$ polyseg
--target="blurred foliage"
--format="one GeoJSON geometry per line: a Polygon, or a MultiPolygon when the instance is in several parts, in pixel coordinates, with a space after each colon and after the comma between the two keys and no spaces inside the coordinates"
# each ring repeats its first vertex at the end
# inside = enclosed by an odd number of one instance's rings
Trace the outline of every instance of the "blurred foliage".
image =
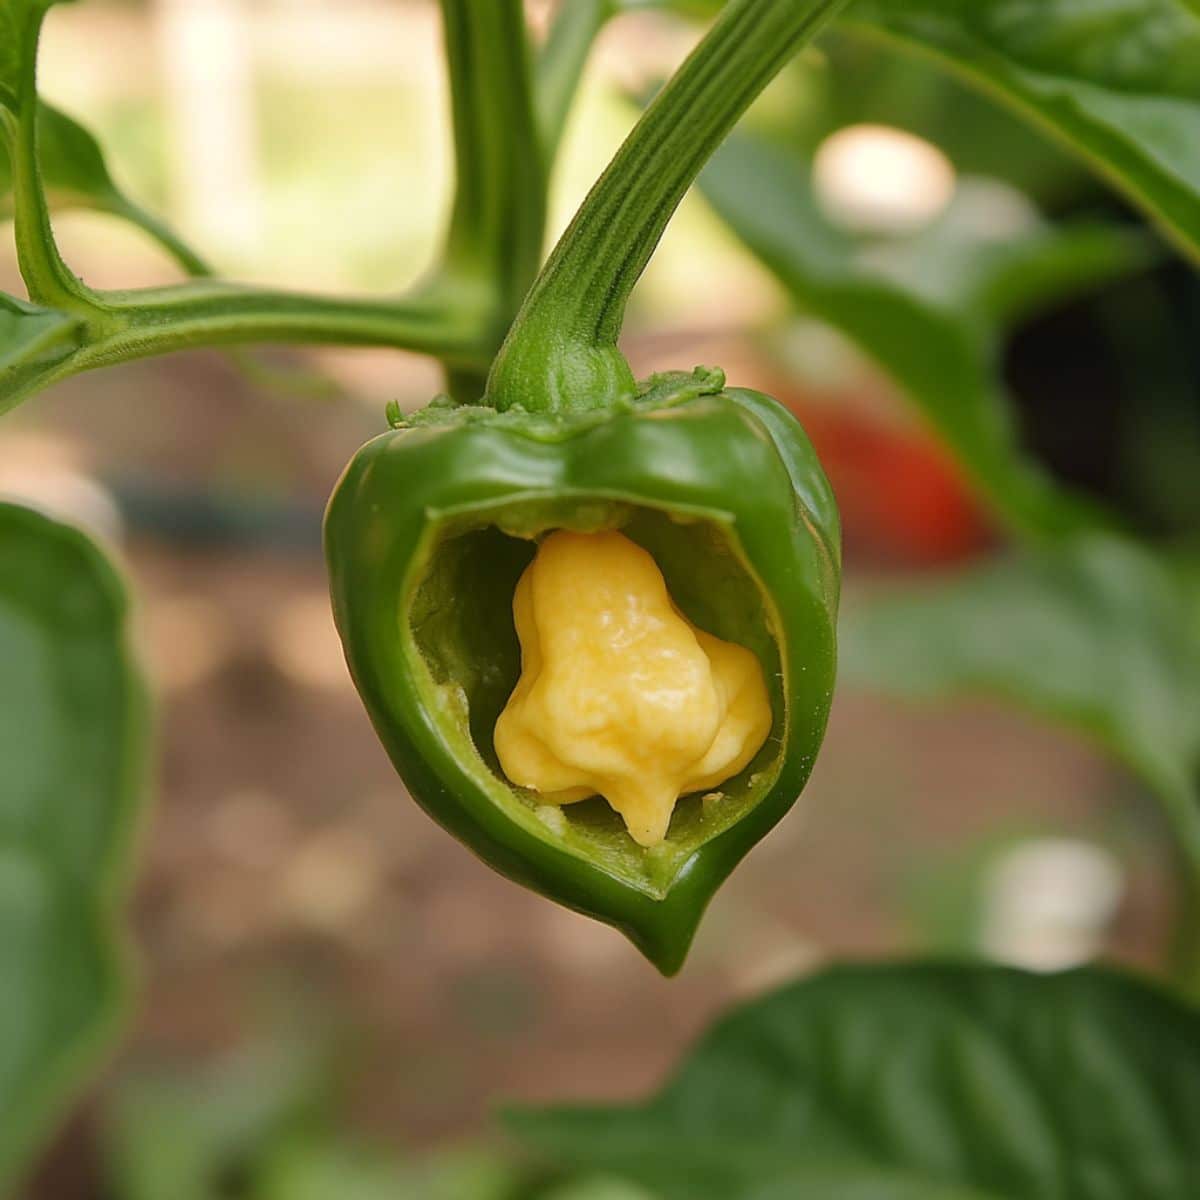
{"type": "MultiPolygon", "coordinates": [[[[1196,277],[1162,251],[1071,164],[1016,124],[1011,142],[999,133],[1007,121],[959,95],[959,85],[925,69],[922,59],[898,59],[877,41],[833,40],[828,59],[801,65],[808,104],[759,107],[757,136],[737,135],[707,168],[700,185],[716,210],[803,310],[841,331],[892,377],[1008,529],[1043,548],[962,575],[875,596],[848,612],[842,624],[844,680],[912,697],[992,695],[1090,735],[1136,771],[1162,802],[1185,868],[1177,970],[1189,987],[1200,987],[1200,953],[1194,945],[1200,890],[1200,648],[1196,600],[1181,588],[1178,558],[1116,535],[1118,517],[1072,495],[1029,457],[1002,374],[1004,344],[1017,329],[1027,341],[1041,314],[1083,297],[1118,377],[1107,382],[1128,412],[1113,429],[1121,471],[1138,478],[1110,482],[1108,496],[1137,501],[1137,515],[1196,535],[1195,451],[1200,446],[1199,369],[1185,352],[1196,277]],[[807,162],[828,132],[859,120],[901,126],[944,146],[961,172],[966,165],[1027,189],[1006,206],[991,182],[961,173],[952,205],[918,232],[853,236],[836,225],[815,195],[807,162]],[[1026,200],[1064,211],[1107,211],[1120,219],[1047,222],[1026,200]],[[1019,172],[1029,160],[1046,169],[1047,188],[1030,188],[1019,172]]],[[[1144,7],[1055,9],[1053,23],[1030,25],[1012,5],[926,5],[910,24],[963,52],[959,33],[1042,62],[1083,55],[1092,89],[1076,108],[1095,107],[1118,124],[1132,118],[1134,100],[1101,97],[1094,88],[1128,82],[1159,34],[1200,28],[1171,0],[1148,18],[1144,7]],[[1137,33],[1123,53],[1117,33],[1137,33]]],[[[1152,85],[1138,75],[1148,113],[1168,113],[1158,127],[1167,140],[1200,119],[1200,90],[1191,93],[1183,70],[1152,85]],[[1176,95],[1174,107],[1144,93],[1146,86],[1176,95]]],[[[1063,398],[1046,393],[1056,379],[1044,359],[1032,393],[1052,414],[1063,398]]],[[[1057,362],[1089,353],[1087,344],[1058,339],[1049,351],[1057,362]]],[[[1085,393],[1067,420],[1066,437],[1091,417],[1085,393]]],[[[853,9],[854,16],[905,25],[868,4],[853,9]]],[[[1165,214],[1134,187],[1130,190],[1161,219],[1165,214]]],[[[1180,43],[1178,64],[1192,53],[1180,43]]]]}
{"type": "MultiPolygon", "coordinates": [[[[1051,136],[1158,221],[1193,258],[1200,257],[1200,73],[1200,14],[1193,0],[1045,0],[911,0],[902,6],[883,0],[856,0],[842,19],[842,28],[916,52],[924,62],[937,61],[1051,136]]],[[[720,7],[719,0],[662,0],[665,6],[697,16],[712,16],[720,7]]],[[[899,123],[919,109],[919,86],[897,90],[899,123]]],[[[1002,161],[1020,151],[1001,134],[989,152],[1002,161]]],[[[953,138],[961,152],[969,145],[971,125],[953,138]]],[[[1058,171],[1047,161],[1047,178],[1055,188],[1058,171]]],[[[868,82],[860,94],[870,99],[874,87],[868,82]]],[[[942,118],[950,124],[958,114],[953,109],[942,118]]],[[[1001,174],[1021,169],[1014,161],[1001,174]]]]}
{"type": "Polygon", "coordinates": [[[996,695],[1076,728],[1101,742],[1160,792],[1172,797],[1194,824],[1194,854],[1200,870],[1200,723],[1200,643],[1195,636],[1196,602],[1166,559],[1129,540],[1093,534],[1046,552],[986,564],[943,581],[933,580],[886,591],[858,610],[851,606],[844,621],[843,667],[846,677],[913,697],[935,698],[971,692],[996,695]]]}
{"type": "MultiPolygon", "coordinates": [[[[1200,982],[1200,567],[1115,533],[1096,509],[1063,492],[1027,455],[1002,376],[1002,344],[1015,327],[1079,294],[1100,295],[1129,396],[1127,463],[1168,525],[1196,531],[1197,357],[1188,345],[1200,308],[1195,274],[1160,251],[1128,204],[1165,229],[1186,256],[1200,256],[1200,0],[916,0],[905,5],[859,0],[844,30],[804,57],[755,113],[759,138],[736,138],[708,169],[703,187],[719,214],[805,310],[841,330],[891,375],[1013,530],[1040,544],[955,575],[873,595],[846,616],[845,677],[866,686],[924,699],[992,695],[1092,737],[1161,796],[1192,882],[1181,929],[1181,979],[1200,982]],[[804,163],[834,129],[883,120],[940,145],[960,174],[958,200],[915,237],[850,237],[819,207],[804,163]],[[1029,220],[1002,238],[977,200],[979,177],[1002,181],[1029,202],[1029,220]]],[[[105,1123],[105,1162],[113,1200],[642,1200],[646,1198],[780,1200],[800,1194],[908,1198],[1196,1196],[1200,1105],[1196,1017],[1128,979],[1088,972],[1051,980],[980,968],[893,967],[838,970],[742,1010],[700,1047],[677,1082],[643,1108],[521,1116],[516,1126],[556,1162],[547,1171],[488,1147],[467,1147],[417,1159],[344,1136],[337,1076],[328,1045],[259,1045],[203,1072],[129,1077],[105,1123]]],[[[0,797],[0,959],[7,988],[0,1023],[0,1112],[0,1178],[13,1170],[109,1028],[122,987],[110,917],[140,769],[141,694],[123,645],[121,588],[87,542],[61,530],[35,549],[8,542],[1,508],[0,699],[18,790],[0,797]],[[74,708],[51,703],[50,676],[80,687],[74,708]]],[[[424,266],[442,205],[406,87],[316,90],[269,78],[259,89],[264,168],[278,201],[263,256],[311,270],[313,238],[324,238],[346,281],[390,284],[424,266]],[[314,137],[333,147],[329,160],[310,155],[314,137]]],[[[39,106],[40,169],[53,207],[83,206],[132,220],[197,275],[205,264],[116,186],[95,139],[71,117],[39,106]]],[[[81,334],[76,316],[0,296],[0,384],[13,392],[81,334]]],[[[542,61],[541,139],[556,142],[594,32],[625,3],[569,0],[561,58],[542,61]]],[[[13,0],[0,9],[0,105],[14,112],[31,99],[16,47],[36,0],[13,0]]],[[[10,215],[11,160],[0,146],[0,215],[10,215]]],[[[118,119],[132,138],[154,121],[134,108],[118,119]]],[[[962,941],[975,914],[965,907],[944,937],[962,941]]],[[[713,0],[680,0],[669,7],[713,12],[713,0]]],[[[475,117],[493,118],[486,87],[475,117]]]]}
{"type": "Polygon", "coordinates": [[[1049,833],[1048,829],[1032,828],[994,829],[940,857],[922,855],[902,871],[900,905],[913,930],[916,942],[927,955],[959,959],[983,954],[989,908],[987,886],[989,872],[1015,849],[1049,833]]]}
{"type": "Polygon", "coordinates": [[[1200,18],[1183,0],[1045,0],[1033,6],[1022,0],[917,0],[901,6],[877,0],[858,0],[847,18],[923,54],[933,54],[1060,138],[1160,222],[1193,258],[1200,257],[1200,73],[1200,18]]]}
{"type": "Polygon", "coordinates": [[[0,1190],[19,1167],[112,1036],[125,1001],[128,980],[119,917],[132,834],[146,782],[146,703],[142,682],[127,643],[125,588],[105,556],[84,534],[25,508],[3,503],[0,510],[0,756],[5,769],[0,798],[0,1112],[0,1190]]]}
{"type": "Polygon", "coordinates": [[[264,1152],[324,1123],[333,1103],[334,1079],[329,1048],[317,1042],[264,1043],[198,1070],[134,1077],[126,1081],[116,1095],[106,1124],[106,1157],[113,1190],[128,1200],[156,1200],[168,1194],[183,1200],[205,1200],[258,1173],[264,1152]]]}
{"type": "Polygon", "coordinates": [[[251,272],[305,286],[389,290],[409,283],[430,267],[442,237],[453,180],[424,89],[398,71],[395,81],[346,82],[336,87],[313,87],[309,81],[267,73],[256,84],[258,159],[265,219],[261,238],[245,250],[251,272]]]}
{"type": "Polygon", "coordinates": [[[347,1134],[344,1125],[344,1062],[335,1042],[313,1035],[257,1041],[202,1067],[134,1071],[119,1082],[105,1113],[102,1149],[108,1193],[115,1200],[346,1200],[644,1200],[641,1190],[615,1180],[537,1168],[494,1146],[467,1144],[414,1156],[347,1134]]]}
{"type": "Polygon", "coordinates": [[[1092,207],[1103,188],[1078,160],[1045,133],[949,73],[929,69],[929,63],[913,55],[899,54],[876,39],[854,37],[835,28],[816,49],[798,60],[757,106],[751,120],[758,131],[809,160],[827,136],[849,125],[882,122],[933,142],[947,155],[960,175],[1000,179],[1021,191],[1049,216],[1092,207]]]}
{"type": "MultiPolygon", "coordinates": [[[[38,142],[39,162],[49,202],[54,209],[86,208],[121,218],[139,228],[154,240],[190,275],[206,275],[210,271],[197,253],[189,247],[163,222],[119,189],[110,174],[100,147],[93,136],[75,120],[44,102],[38,106],[38,142]]],[[[0,219],[13,217],[13,186],[11,157],[0,139],[0,219]]]]}
{"type": "Polygon", "coordinates": [[[1138,774],[1160,800],[1185,870],[1185,910],[1180,924],[1177,972],[1188,986],[1200,992],[1200,963],[1195,942],[1195,922],[1200,904],[1200,750],[1200,599],[1194,585],[1196,568],[1128,540],[1095,534],[1041,552],[985,564],[944,580],[933,580],[886,591],[844,615],[842,630],[842,678],[918,700],[989,695],[1052,720],[1094,739],[1138,774]]]}
{"type": "Polygon", "coordinates": [[[861,1200],[1103,1200],[1122,1195],[1184,1200],[1200,1189],[1200,1163],[1191,1150],[1200,1134],[1200,1020],[1194,1011],[1131,978],[1093,970],[1043,977],[995,967],[916,965],[837,967],[749,1004],[727,1017],[693,1050],[672,1082],[648,1103],[628,1107],[517,1111],[508,1120],[517,1135],[555,1164],[627,1174],[667,1200],[774,1200],[803,1196],[861,1200]]]}
{"type": "Polygon", "coordinates": [[[1021,454],[998,377],[998,354],[1002,334],[1017,318],[1145,265],[1153,251],[1137,234],[1107,225],[1048,226],[1031,216],[1024,229],[997,235],[987,197],[972,212],[970,193],[960,188],[958,203],[918,235],[885,244],[856,242],[827,221],[813,196],[808,172],[800,159],[743,136],[730,141],[714,158],[700,179],[702,190],[719,213],[805,310],[845,333],[889,373],[961,462],[989,505],[1014,528],[1035,534],[1056,533],[1090,523],[1095,515],[1050,485],[1021,454]]]}
{"type": "MultiPolygon", "coordinates": [[[[1195,539],[1200,532],[1200,487],[1196,487],[1196,463],[1200,461],[1200,357],[1193,331],[1200,326],[1200,278],[1183,260],[1175,260],[1153,275],[1100,295],[1089,306],[1098,317],[1098,333],[1115,367],[1113,384],[1119,399],[1114,421],[1115,465],[1110,486],[1146,528],[1168,535],[1195,539]]],[[[1064,418],[1060,440],[1079,439],[1088,411],[1095,412],[1095,394],[1077,396],[1083,419],[1070,412],[1064,418]]],[[[1047,359],[1055,329],[1046,330],[1045,349],[1025,373],[1029,378],[1047,359]]]]}

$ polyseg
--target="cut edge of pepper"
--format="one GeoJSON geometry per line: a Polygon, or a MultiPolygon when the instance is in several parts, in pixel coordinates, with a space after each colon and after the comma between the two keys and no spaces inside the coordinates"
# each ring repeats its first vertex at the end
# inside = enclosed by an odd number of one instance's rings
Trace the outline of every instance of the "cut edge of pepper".
{"type": "MultiPolygon", "coordinates": [[[[416,686],[437,718],[437,736],[450,750],[450,758],[505,816],[540,841],[656,901],[665,901],[700,850],[744,819],[769,795],[782,771],[789,721],[783,625],[774,603],[741,547],[731,513],[685,505],[659,506],[623,493],[560,489],[553,498],[537,491],[509,494],[502,500],[426,510],[425,526],[400,590],[400,621],[404,655],[416,686]],[[508,782],[489,745],[496,715],[520,675],[519,647],[509,605],[504,608],[508,649],[516,654],[503,687],[475,714],[464,683],[443,668],[442,679],[415,629],[412,612],[432,575],[432,565],[440,549],[465,536],[491,534],[528,548],[527,556],[512,555],[512,586],[533,555],[537,536],[552,529],[571,528],[584,533],[618,527],[655,557],[679,606],[700,628],[744,645],[748,640],[695,609],[695,594],[672,584],[678,568],[662,561],[661,547],[645,528],[633,528],[641,517],[660,527],[654,532],[709,529],[719,536],[745,587],[751,589],[761,609],[760,636],[749,647],[759,658],[770,686],[775,723],[763,748],[748,767],[717,789],[681,797],[666,842],[647,850],[632,841],[619,818],[600,796],[565,808],[536,802],[535,794],[508,782]],[[723,807],[707,798],[718,792],[725,796],[731,787],[739,792],[735,804],[723,807]],[[771,645],[771,657],[765,662],[760,643],[771,645]]],[[[482,559],[478,544],[465,559],[478,566],[482,559]]],[[[479,591],[459,585],[453,592],[468,598],[479,591]]]]}

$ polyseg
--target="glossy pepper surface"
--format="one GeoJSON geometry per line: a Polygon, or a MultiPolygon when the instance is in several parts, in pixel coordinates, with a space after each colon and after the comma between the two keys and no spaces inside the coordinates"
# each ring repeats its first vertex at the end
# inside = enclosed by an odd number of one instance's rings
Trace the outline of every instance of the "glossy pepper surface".
{"type": "Polygon", "coordinates": [[[598,410],[553,414],[434,403],[361,448],[329,502],[325,534],[335,616],[351,671],[376,729],[413,797],[430,815],[503,875],[622,930],[666,974],[679,969],[707,901],[744,855],[791,807],[805,784],[823,735],[833,690],[840,550],[837,510],[804,431],[784,408],[762,394],[725,388],[720,371],[655,377],[624,399],[598,410]],[[772,732],[752,763],[712,794],[682,798],[661,846],[640,847],[601,798],[556,808],[508,782],[494,754],[493,729],[520,676],[521,660],[512,607],[517,582],[535,555],[537,539],[558,528],[588,533],[615,528],[650,552],[664,575],[675,603],[698,628],[753,650],[770,685],[772,732]]]}

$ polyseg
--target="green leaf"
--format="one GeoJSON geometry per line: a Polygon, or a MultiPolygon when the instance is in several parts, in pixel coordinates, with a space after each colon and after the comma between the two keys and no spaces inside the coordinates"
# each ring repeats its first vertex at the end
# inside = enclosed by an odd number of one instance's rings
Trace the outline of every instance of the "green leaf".
{"type": "Polygon", "coordinates": [[[1194,257],[1200,257],[1200,11],[1192,0],[928,0],[859,0],[847,19],[854,26],[883,33],[908,48],[932,54],[1061,139],[1151,215],[1194,257]]]}
{"type": "Polygon", "coordinates": [[[1044,552],[995,563],[942,580],[896,589],[846,611],[841,628],[841,678],[908,697],[935,699],[974,694],[992,696],[1051,719],[1097,741],[1141,776],[1162,800],[1184,856],[1200,887],[1200,600],[1185,573],[1134,542],[1109,535],[1091,535],[1044,552]]]}
{"type": "Polygon", "coordinates": [[[1058,230],[1040,225],[1003,241],[955,225],[953,216],[907,246],[894,246],[886,257],[863,255],[854,241],[829,224],[817,206],[805,167],[796,159],[759,141],[736,136],[718,153],[699,179],[703,192],[718,213],[804,309],[843,332],[892,377],[969,472],[983,498],[1006,523],[1023,532],[1056,534],[1096,522],[1089,507],[1062,494],[1021,452],[996,370],[1002,321],[1133,269],[1149,259],[1147,243],[1126,231],[1089,225],[1058,230]]]}
{"type": "Polygon", "coordinates": [[[1194,1010],[1133,979],[1096,969],[1041,977],[998,967],[930,965],[840,967],[798,983],[727,1016],[699,1045],[664,1091],[643,1106],[520,1112],[509,1118],[516,1135],[557,1163],[615,1172],[644,1184],[668,1200],[852,1200],[1114,1200],[1118,1197],[1191,1200],[1200,1190],[1200,1020],[1194,1010]]]}
{"type": "Polygon", "coordinates": [[[146,780],[146,697],[129,649],[124,588],[107,560],[82,533],[20,506],[0,505],[0,822],[0,1070],[0,1186],[11,1180],[117,1030],[127,990],[125,954],[118,929],[132,829],[146,780]]]}
{"type": "MultiPolygon", "coordinates": [[[[189,275],[199,276],[211,273],[205,262],[159,219],[132,201],[115,185],[97,141],[85,128],[60,111],[42,102],[38,115],[38,162],[48,203],[52,209],[85,208],[117,216],[140,228],[163,247],[189,275]]],[[[12,165],[4,145],[0,141],[0,218],[12,218],[14,214],[12,165]]]]}

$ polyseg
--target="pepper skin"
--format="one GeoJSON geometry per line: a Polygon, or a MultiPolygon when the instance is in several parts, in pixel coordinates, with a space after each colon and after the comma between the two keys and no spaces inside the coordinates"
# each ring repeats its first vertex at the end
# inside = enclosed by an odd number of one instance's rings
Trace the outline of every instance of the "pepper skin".
{"type": "Polygon", "coordinates": [[[353,678],[377,731],[411,794],[429,814],[499,873],[623,931],[665,975],[679,970],[707,902],[740,860],[788,812],[806,782],[824,733],[835,677],[835,631],[840,571],[840,535],[836,505],[808,439],[788,411],[763,394],[725,388],[719,370],[654,377],[633,397],[601,409],[553,416],[437,403],[363,446],[339,481],[326,514],[325,540],[335,618],[353,678]],[[715,796],[682,798],[663,844],[645,849],[630,838],[619,817],[598,797],[560,809],[507,782],[495,755],[492,731],[520,676],[520,651],[512,615],[513,594],[541,536],[555,529],[618,530],[651,552],[679,608],[698,628],[754,651],[772,692],[773,731],[753,761],[715,796]]]}

